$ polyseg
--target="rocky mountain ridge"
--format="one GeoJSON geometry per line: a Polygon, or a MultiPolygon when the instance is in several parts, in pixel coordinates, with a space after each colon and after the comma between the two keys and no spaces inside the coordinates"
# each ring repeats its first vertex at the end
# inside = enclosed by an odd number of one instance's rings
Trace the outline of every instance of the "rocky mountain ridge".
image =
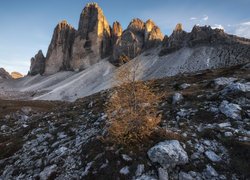
{"type": "Polygon", "coordinates": [[[223,58],[228,58],[228,56],[232,56],[244,61],[249,55],[250,40],[227,34],[222,29],[213,29],[209,26],[200,27],[195,25],[190,33],[184,31],[182,25],[178,24],[173,32],[169,37],[163,35],[159,27],[150,19],[145,22],[137,18],[133,19],[125,30],[123,30],[121,24],[117,21],[113,23],[112,28],[109,24],[102,10],[97,3],[88,3],[83,10],[80,16],[79,25],[77,30],[64,20],[57,25],[54,31],[53,35],[46,57],[43,56],[41,51],[31,60],[30,75],[43,74],[47,75],[54,74],[60,71],[76,71],[83,70],[99,62],[104,58],[108,58],[109,62],[117,66],[124,64],[124,56],[127,61],[136,57],[149,49],[159,46],[161,47],[160,56],[167,55],[186,47],[193,48],[206,45],[209,46],[214,46],[215,48],[223,46],[224,49],[228,49],[228,53],[233,55],[230,55],[221,53],[221,56],[226,56],[223,58]]]}
{"type": "Polygon", "coordinates": [[[77,30],[73,28],[65,19],[57,25],[54,31],[52,39],[45,59],[43,56],[41,51],[31,60],[30,75],[43,74],[53,74],[60,71],[74,70],[75,71],[83,70],[105,58],[110,56],[110,62],[117,64],[121,55],[126,55],[131,59],[141,53],[143,49],[153,47],[163,40],[163,36],[160,30],[151,19],[145,23],[138,19],[133,19],[126,30],[122,32],[122,28],[119,22],[114,22],[112,28],[109,24],[103,13],[102,9],[95,3],[90,3],[85,6],[80,16],[79,25],[77,30]],[[136,47],[136,53],[133,51],[136,47]]]}
{"type": "Polygon", "coordinates": [[[0,79],[12,79],[11,75],[3,68],[0,68],[0,79]]]}

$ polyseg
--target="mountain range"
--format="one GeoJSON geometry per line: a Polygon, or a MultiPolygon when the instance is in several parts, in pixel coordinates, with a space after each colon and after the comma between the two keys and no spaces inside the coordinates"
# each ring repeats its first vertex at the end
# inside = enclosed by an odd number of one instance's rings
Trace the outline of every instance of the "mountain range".
{"type": "Polygon", "coordinates": [[[138,63],[140,70],[137,75],[137,79],[145,80],[173,76],[180,73],[196,72],[201,70],[227,67],[250,62],[250,40],[225,33],[223,29],[213,29],[209,26],[194,26],[191,32],[186,32],[180,23],[178,23],[170,36],[164,36],[159,27],[150,19],[145,22],[137,18],[133,19],[124,31],[119,22],[114,22],[111,26],[108,22],[101,8],[95,3],[90,3],[85,6],[80,16],[78,30],[73,27],[64,20],[55,27],[51,42],[46,55],[40,50],[31,60],[30,70],[28,76],[19,80],[14,83],[10,82],[5,82],[0,85],[7,87],[14,92],[27,92],[27,99],[58,100],[66,100],[73,101],[80,97],[84,97],[108,88],[112,87],[114,81],[113,77],[115,72],[125,68],[129,71],[133,67],[138,63]]]}

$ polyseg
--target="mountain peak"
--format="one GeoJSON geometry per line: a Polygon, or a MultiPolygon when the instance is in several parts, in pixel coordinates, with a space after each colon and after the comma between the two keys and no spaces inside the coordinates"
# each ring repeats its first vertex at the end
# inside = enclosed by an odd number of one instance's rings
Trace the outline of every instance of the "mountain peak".
{"type": "Polygon", "coordinates": [[[183,25],[180,23],[178,23],[175,28],[174,30],[175,32],[179,32],[183,31],[183,25]]]}

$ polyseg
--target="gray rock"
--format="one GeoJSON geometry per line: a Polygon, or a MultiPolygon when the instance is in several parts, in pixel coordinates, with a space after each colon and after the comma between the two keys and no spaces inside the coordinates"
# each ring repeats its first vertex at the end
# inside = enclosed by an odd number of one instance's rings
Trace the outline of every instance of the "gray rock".
{"type": "Polygon", "coordinates": [[[183,98],[182,94],[178,93],[176,93],[173,95],[172,102],[174,104],[178,103],[183,100],[183,98]]]}
{"type": "Polygon", "coordinates": [[[210,165],[206,165],[206,168],[204,172],[207,178],[208,177],[217,177],[218,175],[218,174],[215,169],[211,166],[210,165]]]}
{"type": "Polygon", "coordinates": [[[148,175],[143,174],[145,175],[143,175],[139,177],[135,179],[137,180],[158,180],[156,178],[148,175]]]}
{"type": "Polygon", "coordinates": [[[238,79],[236,78],[228,77],[230,78],[222,77],[218,77],[220,78],[216,78],[214,81],[214,84],[218,86],[223,86],[228,85],[232,83],[238,79]]]}
{"type": "Polygon", "coordinates": [[[125,154],[122,154],[122,158],[126,161],[132,161],[132,158],[125,154]]]}
{"type": "Polygon", "coordinates": [[[209,159],[214,162],[218,162],[222,160],[221,159],[216,153],[215,155],[215,152],[208,150],[210,151],[206,151],[205,154],[207,157],[209,159]]]}
{"type": "Polygon", "coordinates": [[[190,87],[191,85],[187,83],[184,83],[180,85],[181,90],[182,89],[186,89],[190,87]]]}
{"type": "Polygon", "coordinates": [[[169,140],[171,141],[167,141],[161,142],[157,144],[149,150],[147,154],[152,162],[158,162],[163,168],[174,167],[177,165],[182,165],[187,163],[188,161],[188,156],[186,152],[182,147],[179,142],[180,141],[174,140],[169,140]]]}
{"type": "Polygon", "coordinates": [[[120,171],[121,174],[126,175],[130,173],[129,168],[130,167],[127,166],[123,167],[120,171]]]}
{"type": "Polygon", "coordinates": [[[137,176],[141,176],[143,174],[144,170],[144,164],[139,164],[137,167],[137,169],[135,175],[137,176]]]}
{"type": "Polygon", "coordinates": [[[221,128],[231,127],[231,123],[229,122],[224,122],[226,123],[221,123],[217,125],[220,129],[221,128]]]}
{"type": "Polygon", "coordinates": [[[166,170],[162,168],[158,168],[158,174],[159,180],[168,180],[169,179],[167,170],[166,170]]]}
{"type": "Polygon", "coordinates": [[[2,125],[0,129],[1,131],[6,132],[10,130],[11,128],[10,127],[6,125],[2,125]]]}
{"type": "Polygon", "coordinates": [[[227,102],[229,101],[224,100],[220,105],[219,108],[221,112],[229,118],[231,118],[237,120],[241,120],[241,110],[242,110],[240,106],[236,104],[232,103],[227,102]]]}
{"type": "Polygon", "coordinates": [[[194,178],[189,174],[184,172],[180,172],[179,175],[179,180],[193,180],[194,178]]]}
{"type": "Polygon", "coordinates": [[[57,165],[52,165],[50,166],[45,168],[39,175],[39,176],[41,180],[45,180],[49,179],[52,175],[56,173],[57,169],[57,165]]]}
{"type": "Polygon", "coordinates": [[[230,84],[223,89],[221,93],[223,94],[221,95],[225,95],[230,93],[245,92],[250,92],[250,84],[249,82],[247,83],[234,83],[230,84]]]}
{"type": "Polygon", "coordinates": [[[232,132],[226,132],[224,133],[225,137],[229,137],[233,136],[232,132]]]}

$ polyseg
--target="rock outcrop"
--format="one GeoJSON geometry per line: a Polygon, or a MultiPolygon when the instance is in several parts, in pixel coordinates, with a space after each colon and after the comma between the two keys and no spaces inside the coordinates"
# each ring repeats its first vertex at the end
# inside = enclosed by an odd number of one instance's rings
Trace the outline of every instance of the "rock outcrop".
{"type": "Polygon", "coordinates": [[[45,69],[45,60],[46,60],[44,56],[42,51],[40,49],[37,54],[31,59],[31,63],[30,70],[28,74],[31,75],[43,74],[45,69]]]}
{"type": "Polygon", "coordinates": [[[101,8],[95,3],[89,3],[84,9],[80,17],[79,26],[78,30],[75,37],[74,43],[72,49],[72,60],[70,64],[73,70],[84,69],[91,65],[96,63],[102,59],[110,55],[111,51],[111,29],[105,17],[101,8]]]}
{"type": "Polygon", "coordinates": [[[3,68],[0,68],[0,79],[12,79],[11,75],[3,68]]]}
{"type": "Polygon", "coordinates": [[[61,70],[70,70],[70,64],[72,47],[73,41],[74,43],[75,29],[69,24],[68,24],[66,20],[61,21],[56,27],[54,31],[53,37],[51,42],[46,56],[45,67],[45,74],[52,74],[57,72],[61,70]]]}
{"type": "Polygon", "coordinates": [[[114,45],[118,39],[119,38],[120,38],[123,32],[122,27],[120,23],[116,21],[116,22],[113,23],[112,30],[112,44],[114,45]]]}
{"type": "Polygon", "coordinates": [[[117,61],[120,57],[125,55],[126,56],[130,59],[134,58],[135,57],[141,53],[145,49],[153,47],[157,45],[163,40],[163,36],[160,30],[155,24],[152,20],[149,20],[145,23],[141,20],[137,18],[132,20],[127,28],[117,40],[115,44],[114,43],[113,55],[113,59],[117,61]]]}
{"type": "Polygon", "coordinates": [[[222,53],[221,51],[221,56],[227,56],[224,58],[229,58],[231,52],[232,55],[230,56],[246,58],[250,56],[249,50],[250,46],[250,40],[227,34],[221,29],[213,29],[209,26],[194,26],[191,32],[189,33],[185,32],[183,29],[181,24],[177,24],[176,28],[175,29],[169,38],[165,37],[163,44],[162,50],[159,55],[164,55],[169,54],[180,49],[184,47],[193,48],[199,46],[213,46],[217,48],[223,46],[224,51],[222,53]]]}
{"type": "Polygon", "coordinates": [[[17,72],[11,72],[11,77],[14,79],[19,79],[24,77],[21,73],[17,72]]]}

